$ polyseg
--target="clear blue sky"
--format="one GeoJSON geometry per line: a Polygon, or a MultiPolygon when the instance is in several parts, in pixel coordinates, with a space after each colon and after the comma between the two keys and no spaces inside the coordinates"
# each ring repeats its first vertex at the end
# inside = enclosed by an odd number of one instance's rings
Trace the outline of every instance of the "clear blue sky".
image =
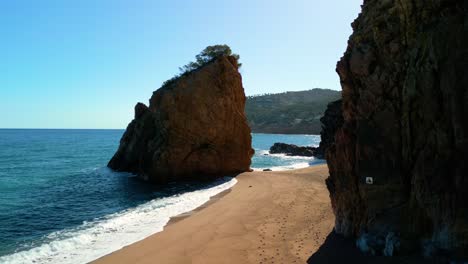
{"type": "Polygon", "coordinates": [[[132,118],[134,105],[139,101],[146,103],[154,90],[165,80],[178,73],[178,67],[187,63],[206,46],[216,44],[227,44],[241,56],[243,81],[247,95],[309,89],[317,87],[340,90],[339,80],[335,70],[336,63],[346,48],[351,29],[350,23],[358,16],[362,0],[231,0],[199,0],[195,1],[163,0],[134,1],[104,0],[54,1],[44,0],[15,1],[0,1],[0,127],[7,128],[124,128],[132,118]]]}

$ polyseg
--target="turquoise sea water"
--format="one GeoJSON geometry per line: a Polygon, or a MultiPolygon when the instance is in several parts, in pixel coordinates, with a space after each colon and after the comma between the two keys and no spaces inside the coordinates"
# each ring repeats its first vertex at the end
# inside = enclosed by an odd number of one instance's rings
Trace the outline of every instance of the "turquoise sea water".
{"type": "MultiPolygon", "coordinates": [[[[235,184],[235,179],[224,178],[212,183],[177,183],[161,188],[142,183],[134,179],[130,174],[113,172],[105,166],[117,148],[124,130],[28,130],[0,129],[0,263],[80,263],[89,261],[161,230],[171,216],[190,210],[206,201],[211,196],[235,184]]],[[[283,155],[264,155],[273,143],[278,142],[317,146],[320,140],[319,136],[303,135],[287,135],[253,134],[253,146],[256,152],[252,160],[252,168],[260,170],[266,168],[281,170],[305,167],[322,161],[308,157],[287,157],[283,155]]]]}

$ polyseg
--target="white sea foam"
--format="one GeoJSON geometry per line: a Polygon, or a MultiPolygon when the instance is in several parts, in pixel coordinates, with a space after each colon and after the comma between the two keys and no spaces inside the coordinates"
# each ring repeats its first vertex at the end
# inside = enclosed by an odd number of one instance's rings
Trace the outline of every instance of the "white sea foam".
{"type": "Polygon", "coordinates": [[[314,157],[304,156],[289,156],[285,154],[270,154],[268,155],[272,157],[276,157],[280,158],[284,160],[295,160],[299,159],[304,160],[312,160],[316,159],[314,157]]]}
{"type": "Polygon", "coordinates": [[[310,166],[311,165],[307,162],[299,162],[301,163],[296,163],[288,165],[281,166],[277,166],[260,168],[253,168],[254,171],[262,171],[265,169],[270,169],[273,171],[281,171],[297,169],[305,168],[310,166]]]}
{"type": "Polygon", "coordinates": [[[137,207],[113,214],[101,219],[86,223],[76,229],[59,231],[49,235],[50,242],[31,249],[0,257],[0,263],[60,263],[65,264],[86,263],[117,250],[125,246],[143,239],[162,230],[171,217],[193,210],[206,202],[213,196],[232,187],[238,180],[226,177],[207,188],[159,199],[153,200],[137,207]]]}
{"type": "Polygon", "coordinates": [[[261,171],[265,169],[270,169],[273,171],[281,171],[297,169],[304,168],[308,167],[316,163],[321,163],[315,157],[299,156],[289,156],[285,154],[270,154],[268,150],[256,149],[256,154],[261,157],[262,157],[266,154],[265,158],[269,158],[273,160],[272,161],[272,166],[264,167],[254,167],[253,170],[256,171],[261,171]],[[276,165],[281,164],[285,165],[275,166],[274,165],[276,162],[276,165]]]}
{"type": "Polygon", "coordinates": [[[267,150],[259,149],[255,149],[256,154],[258,154],[258,156],[262,156],[267,155],[265,156],[275,157],[286,160],[295,160],[299,159],[304,160],[312,160],[316,159],[314,157],[306,156],[289,156],[285,154],[272,154],[267,150]]]}
{"type": "Polygon", "coordinates": [[[269,151],[268,150],[256,149],[255,148],[255,153],[259,155],[262,155],[269,154],[269,151]]]}

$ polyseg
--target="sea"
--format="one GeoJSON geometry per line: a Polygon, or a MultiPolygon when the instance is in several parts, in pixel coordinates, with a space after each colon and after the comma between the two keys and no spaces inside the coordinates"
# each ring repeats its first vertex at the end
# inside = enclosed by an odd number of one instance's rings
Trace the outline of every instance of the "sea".
{"type": "MultiPolygon", "coordinates": [[[[0,263],[61,263],[66,264],[85,263],[96,259],[162,230],[171,217],[190,211],[203,204],[213,196],[232,187],[238,181],[234,178],[226,177],[210,182],[186,182],[172,183],[162,188],[138,181],[133,174],[114,172],[105,166],[117,149],[124,130],[77,130],[55,129],[0,129],[0,263]]],[[[274,171],[301,168],[325,162],[311,157],[291,157],[279,154],[269,154],[268,150],[276,141],[304,146],[318,146],[321,137],[313,135],[252,134],[252,144],[255,151],[251,167],[255,170],[270,169],[274,171]]]]}

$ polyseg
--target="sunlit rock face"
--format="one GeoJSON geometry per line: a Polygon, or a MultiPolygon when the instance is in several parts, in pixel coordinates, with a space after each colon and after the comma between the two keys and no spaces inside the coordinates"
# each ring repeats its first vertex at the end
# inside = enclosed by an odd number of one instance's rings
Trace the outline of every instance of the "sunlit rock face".
{"type": "Polygon", "coordinates": [[[414,253],[429,255],[446,255],[453,259],[468,257],[468,20],[468,1],[444,0],[368,0],[363,3],[362,12],[353,24],[354,32],[349,40],[347,50],[337,66],[343,91],[342,106],[343,124],[335,134],[335,141],[326,154],[330,175],[327,184],[336,218],[335,230],[339,233],[358,238],[360,247],[374,254],[388,255],[414,253]]]}
{"type": "Polygon", "coordinates": [[[251,158],[254,152],[251,146],[251,133],[244,112],[246,98],[244,92],[236,58],[228,56],[222,56],[188,74],[182,76],[168,85],[155,91],[151,97],[149,107],[139,102],[135,107],[135,118],[128,126],[126,131],[121,140],[119,148],[107,166],[115,170],[135,173],[142,179],[157,183],[165,183],[176,180],[185,179],[203,179],[212,178],[244,172],[250,170],[251,158]]]}

